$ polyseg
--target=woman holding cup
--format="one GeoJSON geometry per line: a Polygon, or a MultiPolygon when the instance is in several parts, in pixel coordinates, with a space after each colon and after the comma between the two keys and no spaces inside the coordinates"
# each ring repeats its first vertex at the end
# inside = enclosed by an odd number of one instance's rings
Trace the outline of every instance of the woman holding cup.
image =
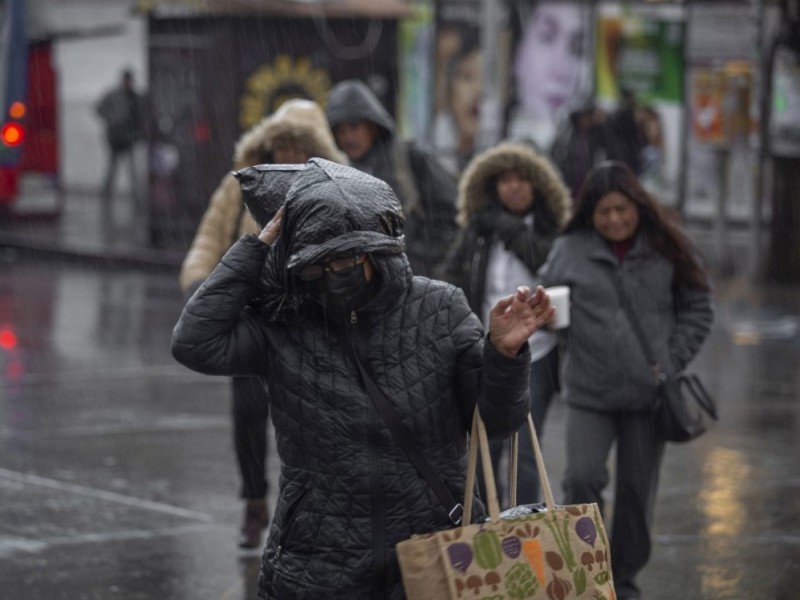
{"type": "MultiPolygon", "coordinates": [[[[535,273],[543,263],[568,215],[569,193],[550,161],[527,146],[519,144],[501,144],[474,157],[460,180],[458,201],[460,233],[446,260],[442,278],[460,287],[465,293],[473,311],[488,325],[489,310],[510,286],[525,285],[534,290],[539,282],[535,273]]],[[[559,361],[556,332],[541,329],[530,338],[531,360],[531,412],[537,432],[541,435],[544,421],[551,399],[558,387],[559,361]]],[[[539,484],[531,444],[520,443],[519,454],[518,504],[538,502],[539,484]]],[[[496,471],[502,457],[504,442],[498,439],[491,446],[492,459],[496,471]]],[[[563,312],[556,309],[555,320],[564,318],[563,312]]]]}
{"type": "Polygon", "coordinates": [[[616,443],[616,477],[614,509],[611,531],[611,562],[618,600],[640,599],[635,577],[647,562],[651,547],[650,528],[664,443],[652,428],[650,412],[656,400],[657,379],[621,303],[623,293],[648,339],[665,374],[681,371],[696,354],[711,329],[712,313],[710,283],[690,241],[623,163],[605,162],[590,171],[577,200],[574,213],[539,273],[543,285],[570,287],[570,322],[563,374],[567,412],[567,467],[563,484],[566,504],[596,502],[603,509],[602,493],[609,480],[606,464],[612,445],[616,443]]]}

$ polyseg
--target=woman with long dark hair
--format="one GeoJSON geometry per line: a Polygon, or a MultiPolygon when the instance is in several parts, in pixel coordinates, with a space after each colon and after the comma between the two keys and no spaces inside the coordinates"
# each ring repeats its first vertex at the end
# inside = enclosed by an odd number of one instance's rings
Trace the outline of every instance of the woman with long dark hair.
{"type": "Polygon", "coordinates": [[[596,502],[603,508],[602,493],[609,479],[606,463],[612,447],[616,443],[616,476],[611,537],[611,562],[618,600],[641,598],[634,578],[649,560],[651,545],[650,532],[659,471],[665,443],[651,422],[651,411],[656,401],[658,379],[622,306],[623,294],[647,337],[663,374],[681,371],[696,354],[710,330],[713,316],[710,283],[690,241],[623,163],[605,161],[590,171],[577,200],[574,212],[539,273],[543,286],[564,285],[571,287],[570,323],[563,371],[564,397],[567,404],[567,466],[563,484],[565,504],[596,502]]]}

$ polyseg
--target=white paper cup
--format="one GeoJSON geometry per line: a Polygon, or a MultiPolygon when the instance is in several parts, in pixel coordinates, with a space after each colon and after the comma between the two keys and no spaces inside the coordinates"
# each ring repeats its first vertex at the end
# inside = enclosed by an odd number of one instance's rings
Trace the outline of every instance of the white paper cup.
{"type": "Polygon", "coordinates": [[[551,304],[556,309],[554,321],[549,325],[555,329],[561,329],[570,326],[570,288],[567,286],[555,286],[544,289],[550,298],[551,304]]]}

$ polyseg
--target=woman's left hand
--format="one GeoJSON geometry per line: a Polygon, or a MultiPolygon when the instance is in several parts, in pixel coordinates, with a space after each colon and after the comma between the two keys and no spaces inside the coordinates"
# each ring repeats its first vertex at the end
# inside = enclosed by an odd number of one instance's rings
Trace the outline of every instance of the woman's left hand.
{"type": "Polygon", "coordinates": [[[492,309],[490,315],[489,335],[492,343],[502,354],[513,357],[517,355],[522,346],[534,332],[554,318],[555,310],[551,305],[549,297],[543,288],[539,285],[533,295],[528,287],[522,286],[517,289],[516,293],[498,301],[492,309]]]}

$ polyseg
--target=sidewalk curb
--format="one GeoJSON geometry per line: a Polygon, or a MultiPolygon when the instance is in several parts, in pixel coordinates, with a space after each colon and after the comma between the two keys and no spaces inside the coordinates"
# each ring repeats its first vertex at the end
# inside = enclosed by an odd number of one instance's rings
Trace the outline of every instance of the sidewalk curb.
{"type": "Polygon", "coordinates": [[[0,248],[13,249],[23,254],[38,258],[55,258],[79,262],[91,262],[96,266],[107,268],[134,268],[154,270],[178,271],[185,255],[169,251],[159,251],[142,248],[115,248],[46,242],[10,232],[0,232],[0,248]]]}

